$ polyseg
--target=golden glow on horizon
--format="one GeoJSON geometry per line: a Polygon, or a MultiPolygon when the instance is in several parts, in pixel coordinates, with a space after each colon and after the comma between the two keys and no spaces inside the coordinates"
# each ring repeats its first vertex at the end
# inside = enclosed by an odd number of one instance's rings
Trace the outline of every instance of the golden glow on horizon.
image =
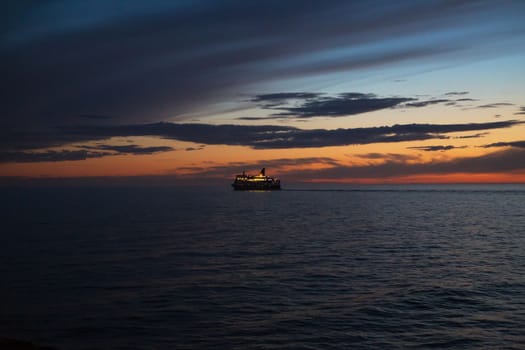
{"type": "MultiPolygon", "coordinates": [[[[210,146],[207,152],[199,151],[183,152],[177,151],[138,156],[124,155],[89,159],[82,161],[73,161],[34,163],[16,163],[2,164],[0,169],[3,176],[46,177],[77,177],[110,176],[171,175],[186,177],[192,174],[198,178],[201,171],[213,167],[219,167],[233,163],[239,164],[239,170],[246,163],[276,159],[283,151],[254,151],[244,147],[210,146]],[[201,152],[206,154],[201,157],[194,157],[187,159],[188,153],[197,154],[201,152]],[[213,163],[195,158],[209,159],[209,157],[216,157],[213,163]]],[[[430,174],[406,176],[336,179],[338,178],[309,179],[302,179],[300,181],[367,184],[388,183],[502,183],[506,182],[515,183],[525,183],[525,172],[520,173],[464,174],[430,174]]],[[[347,154],[341,158],[341,154],[349,151],[347,147],[331,147],[323,149],[322,156],[333,158],[342,165],[351,166],[357,166],[378,165],[384,163],[385,159],[366,159],[347,154]]],[[[300,173],[304,171],[328,169],[334,166],[329,163],[315,162],[310,164],[284,165],[272,168],[272,175],[285,179],[288,172],[300,173]]],[[[465,156],[465,154],[457,154],[452,157],[450,152],[414,152],[414,159],[404,162],[414,164],[441,161],[465,156]],[[444,153],[440,156],[427,156],[423,153],[444,153]]],[[[361,154],[379,152],[386,154],[393,153],[404,148],[398,144],[391,148],[384,144],[372,146],[351,146],[355,154],[361,154]]],[[[300,152],[305,150],[294,149],[293,156],[287,153],[291,160],[296,157],[309,157],[317,153],[312,149],[308,149],[304,154],[300,152]]],[[[486,149],[476,148],[474,155],[490,153],[486,149]]],[[[218,177],[230,178],[237,172],[232,170],[230,174],[225,174],[218,177]]],[[[253,169],[246,169],[249,174],[253,169]]],[[[466,151],[461,149],[461,153],[466,151]]]]}
{"type": "MultiPolygon", "coordinates": [[[[243,146],[205,145],[151,137],[115,138],[108,140],[83,144],[93,146],[98,144],[111,145],[137,144],[142,147],[165,146],[173,147],[174,151],[142,155],[122,154],[76,161],[28,163],[0,163],[0,176],[47,177],[135,176],[154,175],[171,175],[185,178],[189,176],[202,177],[208,176],[230,178],[240,171],[259,172],[260,166],[278,159],[271,171],[272,175],[283,178],[290,172],[297,173],[327,169],[339,165],[348,167],[355,166],[370,166],[382,164],[386,162],[409,164],[444,162],[460,158],[478,157],[503,150],[504,148],[485,148],[480,146],[503,141],[521,141],[525,132],[525,124],[510,128],[473,132],[448,133],[449,138],[419,141],[384,143],[315,148],[273,149],[253,149],[243,146]],[[435,145],[451,145],[457,148],[443,152],[439,151],[427,152],[409,147],[437,146],[435,145]],[[482,137],[461,138],[483,133],[482,137]],[[208,175],[208,170],[216,170],[208,175]],[[229,169],[221,172],[220,168],[229,169]]],[[[524,174],[449,174],[439,175],[433,174],[386,178],[310,179],[315,182],[383,183],[474,182],[525,182],[524,174]]],[[[71,145],[70,150],[78,150],[80,145],[71,145]]]]}
{"type": "Polygon", "coordinates": [[[463,173],[441,174],[431,174],[393,177],[389,178],[363,178],[341,179],[315,179],[304,182],[319,183],[330,183],[353,184],[429,184],[434,183],[438,184],[455,183],[495,183],[525,183],[525,172],[518,172],[514,173],[463,173]]]}

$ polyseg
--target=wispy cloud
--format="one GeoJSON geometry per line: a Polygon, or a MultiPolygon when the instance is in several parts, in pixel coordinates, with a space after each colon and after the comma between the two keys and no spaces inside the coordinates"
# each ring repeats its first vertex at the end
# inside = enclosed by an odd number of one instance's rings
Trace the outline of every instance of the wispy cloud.
{"type": "Polygon", "coordinates": [[[201,147],[187,147],[183,150],[188,151],[196,151],[204,149],[204,146],[199,146],[201,147]]]}
{"type": "Polygon", "coordinates": [[[160,152],[173,151],[172,147],[165,146],[147,147],[141,147],[137,145],[126,145],[122,146],[114,145],[97,145],[95,146],[84,145],[76,147],[81,149],[77,150],[61,150],[31,151],[18,150],[14,151],[0,151],[0,163],[5,163],[9,162],[20,163],[47,162],[76,161],[111,156],[127,154],[140,155],[147,155],[160,152]]]}
{"type": "Polygon", "coordinates": [[[374,153],[360,154],[352,155],[359,158],[374,160],[378,160],[396,162],[416,161],[422,158],[418,155],[405,154],[393,153],[384,153],[372,152],[374,153]]]}
{"type": "Polygon", "coordinates": [[[478,133],[470,135],[466,135],[454,137],[457,139],[466,139],[477,138],[481,138],[489,134],[489,132],[481,132],[483,133],[478,133]]]}
{"type": "Polygon", "coordinates": [[[520,107],[520,108],[519,112],[516,112],[515,115],[525,115],[525,107],[520,107]]]}
{"type": "Polygon", "coordinates": [[[499,142],[486,145],[482,146],[482,147],[486,148],[497,147],[510,147],[525,148],[525,141],[514,141],[510,142],[499,142]]]}
{"type": "Polygon", "coordinates": [[[242,117],[235,118],[238,120],[253,121],[266,120],[279,119],[283,119],[283,117],[279,115],[275,115],[271,116],[255,117],[250,116],[242,117]]]}
{"type": "MultiPolygon", "coordinates": [[[[449,106],[455,105],[459,102],[476,101],[476,99],[470,98],[449,99],[447,98],[434,98],[421,100],[417,97],[398,96],[388,97],[381,97],[372,93],[348,92],[342,93],[332,96],[318,92],[280,92],[281,93],[255,95],[250,101],[256,103],[260,108],[270,110],[275,112],[268,116],[250,117],[240,117],[239,120],[255,120],[295,118],[303,119],[317,117],[341,117],[355,115],[363,113],[396,108],[421,108],[433,105],[442,104],[449,106]]],[[[509,105],[505,103],[497,103],[480,106],[477,108],[494,108],[509,105]]],[[[450,96],[463,95],[469,92],[451,92],[444,95],[450,96]]]]}
{"type": "MultiPolygon", "coordinates": [[[[252,100],[254,102],[263,102],[258,105],[265,109],[277,110],[282,112],[273,113],[270,117],[258,117],[258,119],[272,119],[288,117],[299,118],[308,118],[324,116],[327,117],[338,117],[352,115],[384,109],[391,108],[405,102],[414,100],[414,98],[398,97],[379,97],[373,94],[367,93],[350,92],[338,94],[337,96],[327,96],[321,93],[289,93],[264,94],[255,96],[252,100]],[[290,105],[291,100],[296,103],[290,105]]],[[[241,119],[248,120],[245,117],[241,119]]]]}
{"type": "Polygon", "coordinates": [[[486,104],[478,106],[476,107],[479,108],[496,108],[508,106],[512,106],[515,104],[511,103],[493,103],[489,104],[486,104]]]}
{"type": "Polygon", "coordinates": [[[391,108],[405,102],[414,100],[410,98],[394,97],[387,97],[383,98],[375,97],[365,97],[341,96],[339,97],[325,97],[306,101],[301,105],[297,107],[282,107],[274,108],[285,112],[276,113],[273,115],[286,116],[291,116],[299,118],[307,118],[323,116],[336,117],[352,115],[384,109],[391,108]]]}
{"type": "Polygon", "coordinates": [[[92,158],[98,158],[112,155],[114,153],[106,152],[96,152],[84,150],[61,150],[59,151],[49,150],[47,151],[38,152],[24,151],[6,151],[0,152],[0,162],[3,163],[13,162],[18,163],[47,162],[74,161],[84,160],[92,158]]]}
{"type": "Polygon", "coordinates": [[[449,92],[445,93],[445,96],[458,96],[470,94],[469,93],[468,91],[452,91],[454,92],[449,92]]]}
{"type": "Polygon", "coordinates": [[[142,147],[138,145],[133,144],[129,145],[109,145],[104,144],[100,145],[93,146],[85,145],[78,146],[76,147],[92,150],[112,151],[119,154],[132,154],[136,155],[151,154],[161,152],[165,152],[174,150],[174,148],[167,146],[156,146],[142,147]]]}
{"type": "Polygon", "coordinates": [[[256,102],[281,102],[286,101],[292,99],[309,99],[316,98],[324,94],[321,93],[304,92],[283,92],[279,93],[260,94],[255,96],[249,101],[256,102]]]}
{"type": "Polygon", "coordinates": [[[448,99],[434,99],[436,100],[431,100],[414,102],[406,103],[405,106],[412,107],[425,107],[429,105],[431,105],[443,103],[448,103],[452,101],[448,99]]]}
{"type": "Polygon", "coordinates": [[[442,151],[446,151],[454,149],[462,149],[467,147],[468,146],[463,146],[443,145],[435,145],[431,146],[420,146],[408,147],[408,149],[414,149],[429,152],[442,151]]]}

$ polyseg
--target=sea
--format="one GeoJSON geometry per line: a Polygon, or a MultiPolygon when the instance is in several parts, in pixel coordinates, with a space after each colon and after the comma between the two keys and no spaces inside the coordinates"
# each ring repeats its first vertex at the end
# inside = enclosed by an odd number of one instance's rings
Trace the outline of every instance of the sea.
{"type": "Polygon", "coordinates": [[[115,349],[525,349],[525,185],[385,185],[381,186],[315,185],[284,186],[281,192],[235,192],[226,184],[222,187],[134,186],[16,186],[0,188],[0,337],[20,339],[62,350],[115,349]]]}

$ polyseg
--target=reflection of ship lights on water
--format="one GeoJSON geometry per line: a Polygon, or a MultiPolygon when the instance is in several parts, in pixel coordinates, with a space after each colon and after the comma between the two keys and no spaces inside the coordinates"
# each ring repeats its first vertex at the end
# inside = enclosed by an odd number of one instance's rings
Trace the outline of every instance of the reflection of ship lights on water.
{"type": "Polygon", "coordinates": [[[258,175],[247,175],[244,171],[241,175],[237,175],[233,183],[232,182],[232,187],[236,190],[280,190],[280,180],[265,175],[265,168],[263,168],[258,175]]]}

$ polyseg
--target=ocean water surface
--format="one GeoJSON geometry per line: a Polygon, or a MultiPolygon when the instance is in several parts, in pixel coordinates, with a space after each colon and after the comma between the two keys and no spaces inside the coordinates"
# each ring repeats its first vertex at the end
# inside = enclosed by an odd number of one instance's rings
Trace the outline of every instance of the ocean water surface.
{"type": "Polygon", "coordinates": [[[235,192],[225,188],[134,187],[65,187],[1,188],[0,239],[0,335],[33,341],[63,349],[403,349],[411,348],[490,349],[525,349],[525,185],[476,185],[336,187],[298,187],[276,192],[235,192]]]}

